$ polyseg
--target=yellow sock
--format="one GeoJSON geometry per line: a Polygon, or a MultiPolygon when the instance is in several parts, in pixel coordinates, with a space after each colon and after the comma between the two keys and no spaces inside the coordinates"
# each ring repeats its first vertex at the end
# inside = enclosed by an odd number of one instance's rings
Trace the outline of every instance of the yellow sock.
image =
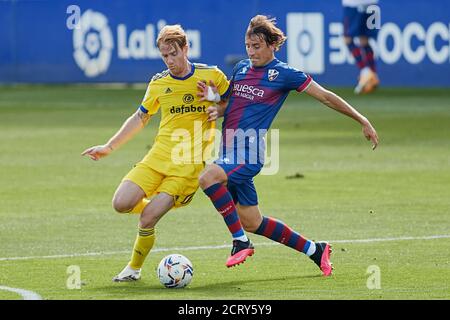
{"type": "Polygon", "coordinates": [[[141,214],[146,206],[150,201],[150,200],[144,198],[128,213],[131,214],[141,214]]]}
{"type": "Polygon", "coordinates": [[[139,232],[136,239],[134,246],[133,251],[129,265],[131,267],[134,269],[140,269],[143,264],[145,259],[153,246],[155,238],[154,228],[150,228],[146,229],[142,228],[139,228],[139,232]]]}

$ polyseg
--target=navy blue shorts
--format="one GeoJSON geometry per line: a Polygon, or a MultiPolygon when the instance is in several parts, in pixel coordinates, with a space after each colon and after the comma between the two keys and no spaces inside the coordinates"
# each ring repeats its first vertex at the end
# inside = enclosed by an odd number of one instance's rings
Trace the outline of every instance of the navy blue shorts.
{"type": "Polygon", "coordinates": [[[253,177],[257,175],[262,169],[262,164],[227,164],[218,159],[214,163],[222,168],[226,173],[228,177],[228,183],[227,187],[233,198],[234,202],[244,206],[254,206],[258,204],[257,192],[253,181],[253,177]]]}
{"type": "Polygon", "coordinates": [[[371,15],[366,12],[366,7],[359,8],[355,7],[344,7],[344,17],[343,21],[344,27],[344,35],[347,37],[354,37],[365,36],[369,38],[376,38],[379,31],[375,28],[373,29],[369,29],[367,22],[371,15]]]}

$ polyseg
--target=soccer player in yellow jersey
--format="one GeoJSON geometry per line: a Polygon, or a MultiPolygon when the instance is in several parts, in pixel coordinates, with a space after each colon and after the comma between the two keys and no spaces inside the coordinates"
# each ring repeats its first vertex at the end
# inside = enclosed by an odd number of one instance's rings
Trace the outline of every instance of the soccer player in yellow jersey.
{"type": "Polygon", "coordinates": [[[123,179],[113,197],[113,208],[120,213],[140,213],[139,229],[130,261],[127,265],[113,280],[117,282],[139,280],[142,266],[155,241],[155,226],[161,217],[171,209],[187,205],[192,199],[198,187],[198,176],[204,167],[204,162],[208,157],[207,151],[212,141],[212,132],[217,114],[217,109],[212,102],[201,100],[197,97],[197,81],[217,84],[219,91],[216,95],[216,102],[220,101],[220,95],[226,96],[229,89],[229,83],[225,75],[218,68],[190,62],[187,57],[188,45],[186,34],[180,25],[170,25],[163,28],[158,35],[157,44],[162,58],[168,69],[154,76],[148,86],[142,104],[134,114],[127,119],[117,133],[105,144],[89,148],[81,154],[97,160],[108,155],[126,142],[145,127],[152,115],[161,109],[161,119],[158,133],[150,151],[123,179]]]}

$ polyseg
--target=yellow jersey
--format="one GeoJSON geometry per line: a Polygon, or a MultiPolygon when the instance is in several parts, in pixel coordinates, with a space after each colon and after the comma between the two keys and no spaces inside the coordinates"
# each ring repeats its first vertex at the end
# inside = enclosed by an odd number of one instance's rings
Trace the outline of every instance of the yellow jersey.
{"type": "Polygon", "coordinates": [[[207,101],[199,101],[197,85],[197,81],[203,81],[209,84],[210,79],[216,85],[221,96],[227,95],[230,89],[229,82],[223,72],[215,66],[193,63],[189,74],[183,78],[175,77],[167,70],[155,75],[148,85],[140,110],[152,116],[161,108],[161,119],[158,132],[151,149],[142,161],[155,170],[167,176],[175,176],[196,178],[203,168],[205,162],[211,155],[211,148],[214,136],[215,122],[207,122],[208,116],[205,110],[214,103],[207,101]]]}

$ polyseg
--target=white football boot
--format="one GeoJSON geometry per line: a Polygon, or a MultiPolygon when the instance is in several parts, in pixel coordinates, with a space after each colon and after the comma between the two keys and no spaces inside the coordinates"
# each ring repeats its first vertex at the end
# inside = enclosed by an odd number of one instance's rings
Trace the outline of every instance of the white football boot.
{"type": "Polygon", "coordinates": [[[373,92],[379,86],[380,82],[376,73],[371,70],[370,68],[366,67],[360,72],[360,74],[358,84],[355,88],[354,91],[355,94],[367,94],[373,92]]]}
{"type": "Polygon", "coordinates": [[[141,269],[134,269],[127,265],[118,275],[113,278],[114,283],[115,282],[130,282],[139,280],[141,276],[141,269]]]}

